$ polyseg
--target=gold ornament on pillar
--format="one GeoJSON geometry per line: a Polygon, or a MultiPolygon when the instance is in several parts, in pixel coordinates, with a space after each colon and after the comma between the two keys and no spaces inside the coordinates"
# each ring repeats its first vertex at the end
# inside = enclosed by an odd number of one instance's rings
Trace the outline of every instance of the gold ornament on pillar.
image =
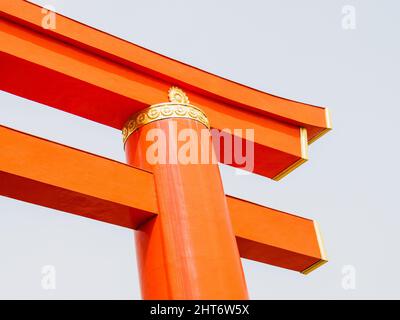
{"type": "Polygon", "coordinates": [[[190,104],[189,99],[184,91],[177,87],[174,86],[169,89],[168,94],[169,102],[161,103],[153,105],[132,115],[128,121],[125,124],[122,131],[123,135],[123,143],[125,144],[130,135],[141,127],[149,123],[169,118],[185,118],[197,121],[201,123],[209,129],[210,127],[208,118],[203,111],[199,108],[190,104]]]}
{"type": "Polygon", "coordinates": [[[169,101],[172,102],[177,103],[188,104],[190,103],[189,99],[183,90],[177,87],[174,86],[170,88],[168,92],[169,101]]]}

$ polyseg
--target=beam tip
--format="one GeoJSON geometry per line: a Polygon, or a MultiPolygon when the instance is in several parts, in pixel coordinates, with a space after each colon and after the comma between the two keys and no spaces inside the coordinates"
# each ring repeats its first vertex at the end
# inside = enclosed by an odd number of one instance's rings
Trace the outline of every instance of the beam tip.
{"type": "Polygon", "coordinates": [[[311,266],[300,272],[301,274],[308,275],[310,273],[323,265],[329,261],[327,260],[320,260],[315,263],[311,265],[311,266]]]}

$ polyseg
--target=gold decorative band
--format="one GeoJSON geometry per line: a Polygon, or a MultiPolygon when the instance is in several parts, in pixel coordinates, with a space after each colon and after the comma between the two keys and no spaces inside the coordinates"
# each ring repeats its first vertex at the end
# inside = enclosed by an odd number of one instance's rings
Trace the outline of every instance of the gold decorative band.
{"type": "Polygon", "coordinates": [[[317,238],[318,243],[320,250],[321,259],[301,272],[301,273],[306,275],[318,268],[324,264],[328,261],[327,257],[322,238],[322,235],[318,224],[315,220],[314,223],[314,227],[317,238]]]}
{"type": "Polygon", "coordinates": [[[303,273],[301,274],[307,275],[321,266],[327,262],[326,260],[320,260],[318,261],[306,269],[300,272],[303,273]]]}
{"type": "Polygon", "coordinates": [[[185,118],[197,121],[205,125],[209,129],[209,122],[205,114],[201,109],[190,104],[190,102],[184,91],[177,87],[171,87],[168,92],[168,97],[170,102],[167,102],[153,105],[145,109],[138,112],[132,116],[130,118],[125,124],[122,132],[123,134],[123,143],[125,144],[130,135],[141,127],[149,123],[160,120],[170,118],[185,118]]]}
{"type": "Polygon", "coordinates": [[[170,118],[185,118],[194,120],[199,122],[203,124],[208,128],[210,128],[208,120],[204,112],[200,109],[190,104],[182,103],[168,102],[170,103],[162,103],[154,105],[142,110],[135,114],[128,120],[124,126],[123,131],[123,140],[124,144],[131,134],[137,130],[141,127],[149,123],[160,120],[170,118]]]}

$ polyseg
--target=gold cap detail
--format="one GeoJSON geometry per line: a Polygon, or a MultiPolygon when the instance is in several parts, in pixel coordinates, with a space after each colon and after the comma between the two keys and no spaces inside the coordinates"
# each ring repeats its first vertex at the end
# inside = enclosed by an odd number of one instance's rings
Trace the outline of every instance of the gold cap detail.
{"type": "Polygon", "coordinates": [[[168,97],[170,102],[167,102],[153,105],[138,112],[131,116],[122,129],[123,139],[124,145],[131,134],[143,126],[149,123],[169,118],[185,118],[197,121],[210,128],[209,121],[204,112],[199,108],[190,104],[187,96],[183,90],[177,87],[171,87],[168,92],[168,97]]]}
{"type": "Polygon", "coordinates": [[[189,99],[183,90],[177,87],[174,86],[170,88],[168,92],[168,97],[170,102],[187,104],[191,104],[190,103],[189,99]]]}

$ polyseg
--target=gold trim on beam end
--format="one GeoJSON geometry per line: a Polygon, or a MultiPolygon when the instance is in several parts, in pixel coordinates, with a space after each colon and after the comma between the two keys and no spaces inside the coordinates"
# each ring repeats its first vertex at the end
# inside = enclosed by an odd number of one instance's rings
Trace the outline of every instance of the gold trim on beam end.
{"type": "Polygon", "coordinates": [[[282,179],[297,168],[308,160],[309,159],[305,159],[301,158],[294,163],[283,171],[279,173],[279,174],[272,178],[273,180],[278,181],[282,179]]]}
{"type": "Polygon", "coordinates": [[[301,148],[301,157],[304,159],[308,160],[308,142],[307,129],[306,129],[302,127],[300,129],[301,148]]]}
{"type": "Polygon", "coordinates": [[[301,274],[307,275],[324,264],[328,261],[325,260],[320,260],[318,261],[306,269],[300,272],[303,273],[301,274]]]}
{"type": "Polygon", "coordinates": [[[331,130],[332,130],[332,123],[330,111],[328,108],[325,108],[326,124],[326,129],[325,129],[321,132],[309,140],[308,142],[309,146],[311,144],[323,136],[331,130]]]}
{"type": "Polygon", "coordinates": [[[301,149],[301,158],[299,159],[287,168],[281,172],[276,175],[276,176],[272,178],[273,180],[278,181],[282,179],[297,168],[308,160],[308,144],[307,131],[306,129],[301,127],[300,129],[301,149]]]}
{"type": "Polygon", "coordinates": [[[327,257],[326,250],[325,248],[323,239],[322,234],[320,230],[319,224],[314,220],[314,228],[316,233],[317,239],[319,245],[320,251],[321,259],[326,261],[328,260],[327,257]]]}
{"type": "Polygon", "coordinates": [[[327,128],[325,129],[317,135],[313,137],[313,138],[308,141],[308,143],[309,145],[313,143],[319,139],[333,129],[329,128],[327,128]]]}
{"type": "Polygon", "coordinates": [[[325,248],[324,245],[322,236],[318,223],[315,221],[313,221],[317,239],[320,250],[320,252],[321,260],[318,261],[312,265],[301,272],[301,273],[306,275],[318,268],[324,264],[328,261],[325,248]]]}

